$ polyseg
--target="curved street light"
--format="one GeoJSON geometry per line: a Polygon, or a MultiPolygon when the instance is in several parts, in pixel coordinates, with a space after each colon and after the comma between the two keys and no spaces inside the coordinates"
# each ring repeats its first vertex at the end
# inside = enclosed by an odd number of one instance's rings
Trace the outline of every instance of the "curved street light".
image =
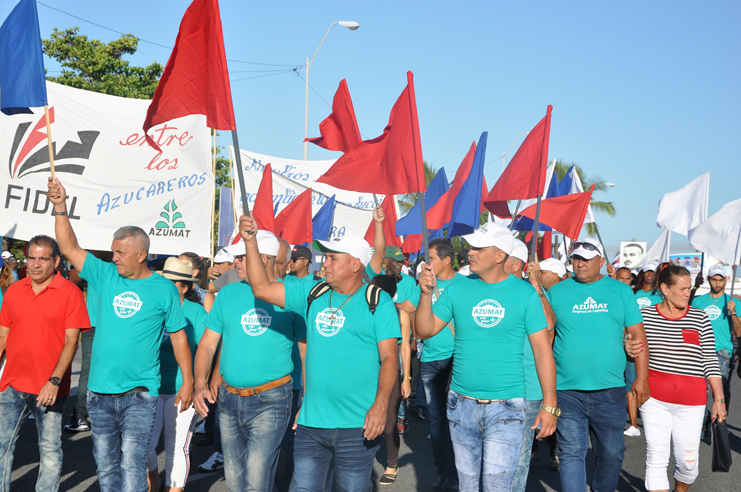
{"type": "Polygon", "coordinates": [[[360,27],[359,23],[352,21],[336,21],[330,25],[311,60],[307,56],[306,60],[305,93],[305,130],[303,148],[303,159],[308,161],[308,143],[306,140],[308,137],[308,118],[309,96],[309,69],[327,37],[331,29],[336,25],[342,26],[354,31],[360,27]]]}

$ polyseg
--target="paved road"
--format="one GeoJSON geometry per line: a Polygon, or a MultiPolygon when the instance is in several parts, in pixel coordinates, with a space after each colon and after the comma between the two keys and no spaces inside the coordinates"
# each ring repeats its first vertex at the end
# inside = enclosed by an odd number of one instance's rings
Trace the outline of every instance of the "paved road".
{"type": "MultiPolygon", "coordinates": [[[[399,461],[400,469],[396,484],[387,488],[388,492],[401,491],[430,491],[435,473],[429,442],[426,438],[429,428],[426,422],[412,420],[409,432],[403,436],[399,461]]],[[[731,434],[734,464],[731,473],[711,473],[710,445],[701,444],[700,475],[692,490],[697,492],[738,491],[741,487],[741,381],[734,375],[732,393],[739,396],[734,399],[728,421],[731,434]]],[[[96,479],[90,432],[63,436],[64,463],[60,491],[99,491],[96,479]]],[[[33,491],[38,471],[38,447],[36,443],[36,429],[33,421],[25,421],[16,450],[12,478],[12,491],[33,491]]],[[[627,449],[618,491],[623,492],[644,491],[645,443],[643,436],[627,438],[627,449]]],[[[200,491],[219,492],[228,490],[222,473],[198,474],[197,465],[203,462],[210,454],[212,448],[194,445],[192,452],[192,468],[195,473],[191,477],[185,491],[200,491]]],[[[531,492],[560,491],[559,473],[548,470],[548,447],[542,443],[540,449],[543,457],[532,465],[527,490],[531,492]]],[[[383,474],[386,453],[383,445],[378,454],[374,470],[375,478],[383,474]]],[[[164,469],[164,453],[161,441],[158,448],[160,469],[164,469]]],[[[79,362],[79,351],[73,367],[73,386],[75,386],[79,362]]],[[[589,456],[588,467],[593,465],[593,456],[589,456]]],[[[196,437],[193,442],[198,442],[200,438],[196,437]]]]}

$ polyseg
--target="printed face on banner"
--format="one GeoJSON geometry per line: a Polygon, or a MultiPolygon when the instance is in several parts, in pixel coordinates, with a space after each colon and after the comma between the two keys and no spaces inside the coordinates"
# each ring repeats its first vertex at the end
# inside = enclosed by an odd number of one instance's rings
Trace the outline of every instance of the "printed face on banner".
{"type": "Polygon", "coordinates": [[[644,257],[646,251],[647,243],[643,242],[621,242],[620,253],[620,266],[625,267],[631,270],[634,270],[644,257]]]}
{"type": "MultiPolygon", "coordinates": [[[[208,211],[213,189],[210,153],[210,139],[204,116],[190,116],[176,119],[151,129],[149,134],[162,150],[157,151],[149,146],[141,129],[149,103],[145,100],[123,98],[81,90],[47,82],[52,142],[56,175],[67,191],[69,216],[81,246],[86,249],[109,250],[113,233],[122,226],[137,225],[150,235],[150,253],[176,254],[189,250],[205,256],[209,255],[210,215],[208,211]]],[[[27,240],[39,233],[54,235],[54,220],[50,215],[53,208],[46,197],[47,179],[50,175],[50,160],[44,109],[36,108],[33,114],[0,115],[0,161],[8,163],[7,172],[0,171],[0,235],[27,240]]]]}

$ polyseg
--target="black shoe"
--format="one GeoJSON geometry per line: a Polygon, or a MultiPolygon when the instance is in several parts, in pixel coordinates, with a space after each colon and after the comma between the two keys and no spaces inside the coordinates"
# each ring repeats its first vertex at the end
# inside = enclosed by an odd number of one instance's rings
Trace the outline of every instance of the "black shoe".
{"type": "Polygon", "coordinates": [[[408,409],[409,414],[413,417],[418,420],[425,420],[425,409],[422,407],[410,406],[408,409]]]}
{"type": "Polygon", "coordinates": [[[83,432],[90,431],[90,427],[86,420],[82,419],[73,419],[69,424],[64,426],[64,431],[70,433],[83,432]]]}

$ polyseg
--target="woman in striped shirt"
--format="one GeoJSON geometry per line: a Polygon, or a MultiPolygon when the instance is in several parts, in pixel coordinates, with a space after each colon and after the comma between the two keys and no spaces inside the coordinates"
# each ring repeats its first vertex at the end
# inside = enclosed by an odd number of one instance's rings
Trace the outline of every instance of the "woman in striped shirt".
{"type": "Polygon", "coordinates": [[[712,327],[704,311],[688,306],[692,283],[687,268],[670,265],[659,274],[658,287],[664,298],[662,303],[641,309],[649,348],[649,382],[651,398],[640,407],[647,447],[645,487],[650,491],[669,491],[669,483],[666,472],[671,451],[670,442],[674,441],[676,492],[685,492],[698,476],[698,468],[700,436],[706,400],[706,378],[716,396],[711,414],[723,421],[726,413],[712,327]]]}

